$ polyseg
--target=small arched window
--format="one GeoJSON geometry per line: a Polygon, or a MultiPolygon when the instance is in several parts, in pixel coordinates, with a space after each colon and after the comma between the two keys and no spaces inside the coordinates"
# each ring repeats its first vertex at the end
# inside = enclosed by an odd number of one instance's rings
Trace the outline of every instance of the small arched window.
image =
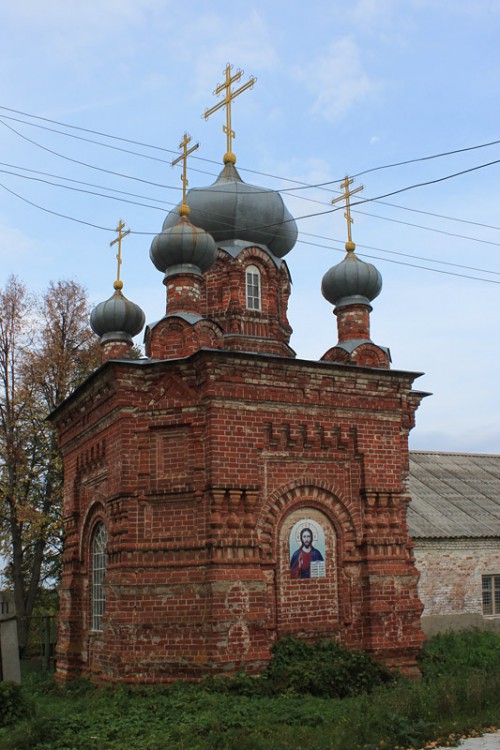
{"type": "Polygon", "coordinates": [[[246,303],[247,309],[254,310],[262,310],[261,280],[260,270],[254,265],[249,265],[246,269],[246,303]]]}
{"type": "Polygon", "coordinates": [[[98,631],[102,631],[102,618],[104,613],[105,603],[105,593],[103,582],[106,571],[107,563],[107,556],[106,549],[108,538],[107,530],[103,523],[99,523],[96,527],[92,535],[91,548],[92,588],[92,630],[98,631]]]}

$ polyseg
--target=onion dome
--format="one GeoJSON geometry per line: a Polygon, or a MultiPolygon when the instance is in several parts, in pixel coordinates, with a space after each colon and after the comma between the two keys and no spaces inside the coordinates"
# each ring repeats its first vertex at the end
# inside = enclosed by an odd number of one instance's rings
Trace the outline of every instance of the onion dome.
{"type": "Polygon", "coordinates": [[[347,253],[342,262],[327,271],[322,280],[322,294],[330,302],[338,307],[355,304],[362,304],[369,305],[372,300],[378,296],[382,288],[382,276],[375,266],[359,259],[354,252],[355,246],[353,242],[346,242],[347,253]]]}
{"type": "Polygon", "coordinates": [[[114,283],[115,292],[109,299],[98,304],[91,313],[90,322],[92,330],[101,337],[101,343],[112,340],[120,340],[131,343],[133,337],[141,332],[145,322],[145,315],[141,308],[136,304],[128,300],[122,293],[123,283],[117,279],[114,283]]]}
{"type": "MultiPolygon", "coordinates": [[[[206,188],[193,188],[189,190],[187,198],[191,211],[191,218],[194,224],[209,233],[218,244],[232,240],[242,240],[252,244],[265,245],[275,257],[282,258],[294,247],[297,237],[297,227],[295,221],[287,209],[280,194],[276,191],[251,185],[243,182],[232,160],[227,159],[223,169],[215,182],[206,188]]],[[[177,208],[169,213],[163,225],[164,232],[174,226],[178,222],[177,208]]]]}
{"type": "Polygon", "coordinates": [[[189,220],[190,207],[183,203],[176,211],[176,223],[171,222],[168,226],[164,223],[162,232],[155,237],[150,247],[150,257],[157,269],[165,273],[165,279],[179,273],[192,273],[200,275],[211,268],[216,259],[216,246],[214,240],[205,230],[193,225],[189,220]]]}

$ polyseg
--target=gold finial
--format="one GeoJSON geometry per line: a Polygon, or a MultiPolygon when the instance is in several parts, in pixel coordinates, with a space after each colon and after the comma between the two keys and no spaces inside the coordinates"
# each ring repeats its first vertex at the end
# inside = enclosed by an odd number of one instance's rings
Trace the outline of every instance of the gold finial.
{"type": "Polygon", "coordinates": [[[184,133],[183,139],[179,145],[179,147],[182,151],[181,155],[172,161],[171,165],[174,166],[183,160],[183,171],[181,176],[181,180],[183,184],[183,198],[181,206],[179,208],[179,213],[181,217],[185,217],[189,216],[190,210],[186,200],[188,183],[187,174],[187,157],[192,153],[199,148],[199,143],[196,144],[189,149],[187,148],[192,139],[187,133],[184,133]]]}
{"type": "Polygon", "coordinates": [[[213,107],[205,110],[203,117],[206,120],[215,112],[221,108],[226,106],[226,125],[223,126],[223,131],[227,137],[227,150],[223,160],[225,164],[229,163],[236,164],[236,157],[232,151],[232,140],[236,136],[231,124],[231,102],[241,93],[254,85],[256,78],[251,76],[248,82],[235,91],[231,91],[231,85],[240,80],[243,75],[243,71],[238,69],[235,74],[231,76],[232,65],[228,63],[225,69],[225,82],[217,86],[213,93],[217,96],[225,91],[224,99],[213,107]]]}
{"type": "Polygon", "coordinates": [[[132,230],[128,229],[127,231],[123,232],[123,230],[126,226],[124,222],[120,219],[116,230],[118,234],[118,237],[110,243],[110,247],[118,243],[118,251],[116,255],[117,263],[117,278],[114,284],[114,289],[120,291],[123,287],[123,283],[120,279],[120,268],[122,263],[121,250],[121,245],[123,238],[130,234],[132,230]]]}
{"type": "Polygon", "coordinates": [[[348,241],[345,246],[347,251],[352,251],[355,249],[355,245],[352,241],[351,228],[353,221],[351,214],[350,197],[364,189],[362,184],[350,192],[349,187],[353,182],[353,178],[349,178],[346,176],[340,187],[344,188],[344,194],[336,198],[332,199],[331,203],[334,204],[342,200],[346,200],[346,210],[344,216],[347,221],[347,225],[348,241]]]}

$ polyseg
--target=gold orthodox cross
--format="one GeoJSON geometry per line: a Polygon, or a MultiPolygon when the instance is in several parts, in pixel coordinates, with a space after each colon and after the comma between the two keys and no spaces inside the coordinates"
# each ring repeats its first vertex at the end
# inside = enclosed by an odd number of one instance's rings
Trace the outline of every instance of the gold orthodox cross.
{"type": "Polygon", "coordinates": [[[346,200],[346,209],[344,216],[347,221],[348,243],[352,243],[351,228],[353,221],[351,214],[350,197],[364,189],[363,184],[353,190],[349,191],[349,187],[353,182],[353,178],[348,178],[347,175],[339,187],[344,188],[344,194],[336,198],[332,199],[331,203],[334,204],[342,200],[346,200]]]}
{"type": "Polygon", "coordinates": [[[187,157],[192,153],[199,148],[199,143],[196,144],[189,149],[188,146],[192,139],[187,133],[184,133],[183,139],[179,145],[179,148],[183,150],[179,157],[172,161],[171,165],[174,166],[183,160],[183,171],[181,176],[181,180],[183,184],[183,196],[182,205],[179,209],[179,213],[182,215],[189,215],[189,209],[186,213],[187,203],[186,204],[187,196],[187,188],[188,184],[187,173],[187,157]]]}
{"type": "Polygon", "coordinates": [[[123,285],[120,279],[120,268],[122,263],[121,250],[121,245],[123,238],[131,233],[130,229],[124,232],[123,231],[126,225],[120,218],[116,231],[118,235],[118,237],[110,243],[111,247],[117,243],[118,243],[118,251],[116,255],[117,263],[117,278],[115,284],[115,288],[121,289],[123,285]]]}
{"type": "Polygon", "coordinates": [[[237,96],[254,85],[256,78],[251,76],[248,82],[235,91],[230,88],[233,84],[240,80],[243,75],[243,71],[238,69],[234,75],[231,75],[232,66],[228,63],[225,69],[225,82],[217,86],[213,93],[218,96],[225,91],[225,97],[220,101],[214,107],[206,109],[203,116],[206,121],[214,112],[226,106],[226,125],[223,126],[223,131],[227,137],[227,152],[224,157],[224,163],[229,162],[235,164],[236,158],[232,151],[232,139],[235,138],[235,133],[232,128],[231,119],[231,103],[237,96]]]}

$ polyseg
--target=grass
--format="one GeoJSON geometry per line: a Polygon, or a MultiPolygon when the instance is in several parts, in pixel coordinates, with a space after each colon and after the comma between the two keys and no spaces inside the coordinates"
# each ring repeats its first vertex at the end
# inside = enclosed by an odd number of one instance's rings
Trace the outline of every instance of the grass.
{"type": "MultiPolygon", "coordinates": [[[[8,713],[11,723],[0,730],[0,747],[5,750],[184,750],[293,750],[306,747],[310,750],[392,750],[396,748],[421,747],[428,742],[482,730],[500,723],[500,636],[477,631],[439,636],[428,642],[421,657],[422,681],[408,681],[400,678],[387,682],[367,663],[365,680],[361,680],[357,654],[359,690],[371,691],[342,698],[325,697],[301,691],[300,671],[313,668],[316,656],[323,664],[322,680],[331,686],[324,668],[326,643],[317,644],[316,653],[289,642],[274,656],[272,668],[261,679],[242,676],[233,680],[209,680],[200,685],[177,683],[169,687],[96,687],[79,680],[64,690],[55,686],[51,679],[33,675],[21,690],[27,716],[20,720],[16,711],[8,713]]],[[[341,653],[332,662],[350,658],[341,653]]],[[[338,672],[338,665],[332,664],[332,672],[338,672]]]]}

